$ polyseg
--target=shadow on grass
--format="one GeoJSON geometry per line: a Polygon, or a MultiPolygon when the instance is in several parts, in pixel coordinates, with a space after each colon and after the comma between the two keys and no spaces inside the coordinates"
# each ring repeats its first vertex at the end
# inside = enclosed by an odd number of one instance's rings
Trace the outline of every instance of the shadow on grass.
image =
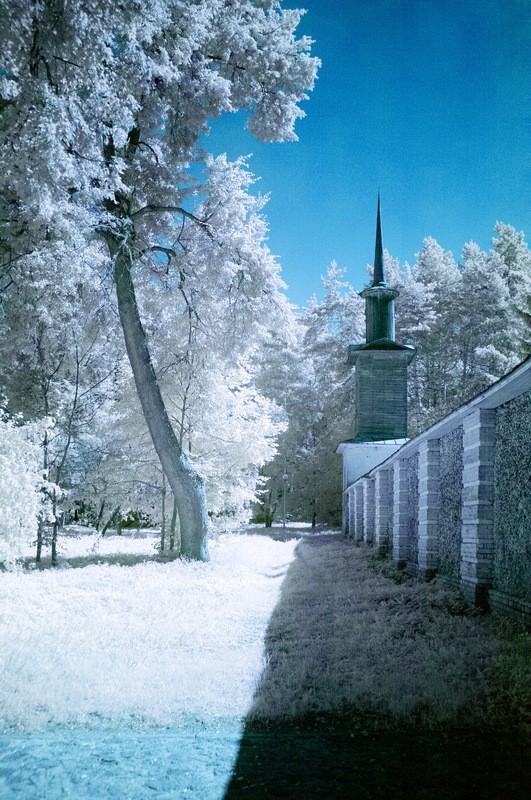
{"type": "Polygon", "coordinates": [[[32,558],[25,559],[22,563],[24,570],[30,572],[57,569],[80,569],[90,566],[99,565],[122,566],[126,567],[133,566],[143,563],[168,563],[178,559],[179,555],[173,552],[160,553],[155,551],[152,555],[139,553],[112,553],[108,554],[92,553],[81,556],[58,556],[56,565],[52,566],[51,557],[46,555],[38,563],[32,558]]]}
{"type": "Polygon", "coordinates": [[[42,558],[38,564],[33,560],[28,560],[24,562],[24,569],[28,570],[69,569],[69,568],[76,569],[84,568],[88,566],[99,565],[134,566],[143,563],[165,563],[176,560],[180,556],[173,554],[173,555],[156,553],[152,555],[140,554],[114,553],[116,554],[97,554],[73,557],[58,557],[56,566],[52,568],[51,557],[42,558]]]}
{"type": "Polygon", "coordinates": [[[287,541],[301,538],[313,535],[322,528],[319,526],[312,530],[308,525],[300,528],[288,526],[285,529],[280,526],[275,526],[267,528],[263,525],[261,526],[249,526],[246,530],[246,535],[258,535],[268,537],[275,541],[287,541]]]}
{"type": "Polygon", "coordinates": [[[302,539],[284,582],[281,597],[267,629],[265,645],[267,666],[256,691],[253,706],[246,720],[233,773],[224,800],[257,800],[330,798],[336,800],[496,800],[526,798],[526,747],[522,736],[514,736],[509,719],[507,728],[494,730],[460,726],[458,720],[452,725],[433,729],[361,710],[343,708],[341,714],[322,708],[317,687],[331,672],[327,665],[341,657],[342,648],[335,633],[343,628],[350,604],[342,601],[332,553],[354,546],[337,537],[322,536],[302,539]],[[324,629],[330,634],[312,642],[312,631],[324,629]],[[298,702],[303,714],[293,716],[298,702]],[[322,602],[327,595],[331,602],[322,602]]]}
{"type": "MultiPolygon", "coordinates": [[[[55,569],[82,568],[94,565],[105,565],[134,566],[145,562],[164,563],[173,562],[181,557],[174,551],[167,551],[163,553],[156,551],[152,554],[132,553],[116,553],[106,554],[94,552],[81,556],[68,556],[58,555],[55,569]]],[[[312,533],[310,528],[306,527],[301,528],[289,527],[285,529],[278,527],[269,528],[255,526],[246,530],[244,535],[262,535],[277,541],[286,541],[294,539],[299,539],[312,533]]],[[[47,554],[43,556],[39,562],[35,561],[34,557],[27,557],[21,563],[24,571],[42,571],[52,569],[51,556],[47,554]]],[[[153,539],[152,533],[139,531],[134,533],[133,540],[153,539]]],[[[60,539],[78,538],[62,531],[60,539]]],[[[125,534],[122,539],[127,540],[131,538],[125,534]]],[[[5,570],[0,563],[0,572],[5,570]]],[[[279,577],[276,574],[269,577],[279,577]]]]}

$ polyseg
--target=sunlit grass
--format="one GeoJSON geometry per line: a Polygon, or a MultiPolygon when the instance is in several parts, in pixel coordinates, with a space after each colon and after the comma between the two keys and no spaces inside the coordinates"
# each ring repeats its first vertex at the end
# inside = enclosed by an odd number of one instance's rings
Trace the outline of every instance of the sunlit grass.
{"type": "Polygon", "coordinates": [[[314,536],[308,532],[300,544],[277,529],[273,540],[264,530],[224,536],[211,543],[211,562],[157,561],[155,533],[97,538],[82,532],[62,539],[58,570],[30,570],[0,574],[0,662],[1,730],[37,731],[54,724],[84,725],[161,726],[226,719],[291,720],[316,715],[347,715],[373,727],[389,724],[524,726],[528,689],[529,641],[518,625],[494,616],[476,616],[455,594],[440,586],[414,581],[337,534],[314,536]]]}
{"type": "Polygon", "coordinates": [[[173,724],[180,719],[207,719],[244,716],[263,667],[263,637],[296,542],[276,542],[260,536],[228,536],[212,543],[210,564],[176,561],[164,564],[151,561],[156,539],[141,537],[132,540],[124,536],[104,539],[94,554],[91,539],[63,541],[62,569],[0,574],[0,605],[3,609],[0,630],[1,716],[3,729],[37,730],[51,723],[98,725],[101,719],[159,725],[173,724]],[[75,561],[82,558],[83,548],[87,556],[103,558],[121,552],[126,565],[95,564],[79,569],[68,568],[67,554],[75,561]],[[140,555],[147,559],[145,563],[127,565],[140,555]]]}

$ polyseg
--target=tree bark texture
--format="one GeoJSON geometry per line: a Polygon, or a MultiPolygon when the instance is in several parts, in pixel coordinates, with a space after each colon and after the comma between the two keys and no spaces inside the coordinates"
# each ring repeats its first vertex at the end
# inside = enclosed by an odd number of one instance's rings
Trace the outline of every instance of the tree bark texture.
{"type": "Polygon", "coordinates": [[[179,555],[181,551],[180,542],[180,534],[179,532],[178,543],[177,549],[175,546],[176,544],[176,538],[177,518],[178,510],[177,503],[175,498],[173,498],[173,503],[172,516],[170,528],[170,532],[169,549],[172,551],[176,549],[179,555]]]}
{"type": "Polygon", "coordinates": [[[124,335],[126,347],[143,413],[156,451],[178,507],[181,535],[181,555],[196,560],[208,561],[207,537],[208,533],[208,518],[204,482],[194,470],[180,447],[165,407],[150,356],[145,333],[139,313],[131,272],[131,259],[126,246],[109,237],[108,242],[111,256],[114,260],[114,276],[120,320],[124,335]]]}
{"type": "Polygon", "coordinates": [[[52,566],[57,566],[57,548],[58,526],[59,525],[57,517],[57,496],[54,488],[52,499],[52,512],[53,516],[52,531],[51,554],[51,562],[52,566]]]}
{"type": "Polygon", "coordinates": [[[113,511],[105,524],[102,529],[101,535],[103,538],[116,519],[119,519],[121,512],[120,506],[117,506],[113,511]]]}
{"type": "Polygon", "coordinates": [[[161,513],[162,517],[161,528],[160,551],[164,552],[165,548],[166,532],[166,521],[165,517],[166,511],[166,480],[163,472],[162,480],[161,503],[161,513]]]}

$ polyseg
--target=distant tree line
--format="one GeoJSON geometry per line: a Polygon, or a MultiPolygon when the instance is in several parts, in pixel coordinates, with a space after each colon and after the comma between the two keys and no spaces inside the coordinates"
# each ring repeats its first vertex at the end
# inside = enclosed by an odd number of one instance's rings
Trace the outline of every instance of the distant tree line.
{"type": "MultiPolygon", "coordinates": [[[[491,384],[531,352],[531,254],[523,234],[507,223],[497,222],[491,250],[484,252],[473,242],[465,243],[459,262],[431,237],[425,239],[414,263],[401,265],[386,251],[385,258],[388,283],[398,288],[400,293],[396,301],[396,340],[414,345],[418,352],[408,371],[409,433],[412,437],[491,384]]],[[[340,441],[351,437],[354,416],[353,369],[346,365],[346,345],[365,341],[364,301],[345,279],[345,271],[332,264],[324,281],[324,299],[314,299],[296,321],[297,332],[292,347],[282,355],[280,364],[270,371],[276,377],[276,397],[287,410],[290,425],[279,437],[279,450],[274,460],[263,469],[267,479],[262,511],[274,509],[278,518],[282,515],[281,497],[287,488],[286,508],[291,518],[339,525],[341,510],[341,458],[334,453],[340,441]]]]}
{"type": "MultiPolygon", "coordinates": [[[[295,38],[301,13],[271,1],[233,3],[228,0],[155,0],[122,4],[109,0],[20,2],[0,8],[0,467],[0,516],[1,560],[18,557],[24,536],[34,541],[37,560],[49,543],[56,563],[60,525],[72,518],[100,530],[152,521],[161,526],[161,548],[196,559],[206,559],[208,530],[241,525],[254,511],[269,520],[279,516],[284,495],[289,516],[321,523],[337,520],[340,506],[340,469],[336,445],[350,434],[352,371],[345,365],[345,344],[364,340],[363,302],[335,265],[327,272],[324,300],[313,299],[301,315],[294,314],[283,291],[279,265],[266,246],[265,200],[251,192],[252,178],[245,159],[212,158],[199,144],[200,135],[222,112],[248,110],[250,131],[261,141],[290,140],[318,66],[306,37],[295,38]]],[[[500,223],[489,254],[468,243],[459,263],[428,238],[414,265],[400,267],[387,256],[389,279],[401,289],[397,304],[398,338],[415,344],[419,353],[410,371],[410,421],[413,434],[502,374],[527,351],[530,312],[530,255],[522,234],[500,223]]]]}

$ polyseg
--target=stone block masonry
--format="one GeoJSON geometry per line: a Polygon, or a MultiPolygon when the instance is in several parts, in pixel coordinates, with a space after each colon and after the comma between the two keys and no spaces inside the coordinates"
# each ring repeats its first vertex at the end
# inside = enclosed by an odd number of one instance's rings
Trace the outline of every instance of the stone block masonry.
{"type": "Polygon", "coordinates": [[[364,514],[363,510],[364,506],[363,501],[363,491],[364,487],[362,481],[361,481],[355,485],[354,496],[355,509],[354,516],[355,523],[354,526],[354,538],[357,543],[362,542],[364,537],[363,526],[364,514]]]}
{"type": "Polygon", "coordinates": [[[393,558],[400,568],[406,567],[409,549],[408,547],[409,527],[410,518],[409,513],[408,490],[408,467],[406,459],[397,459],[394,468],[393,495],[393,558]]]}
{"type": "Polygon", "coordinates": [[[428,580],[440,575],[460,587],[465,597],[476,605],[522,616],[531,616],[530,554],[531,522],[531,359],[527,359],[504,378],[412,440],[408,441],[377,465],[345,487],[346,534],[391,556],[400,568],[405,568],[428,580]],[[513,519],[515,531],[510,530],[509,519],[513,519]],[[496,441],[503,435],[503,448],[496,441]],[[515,480],[509,482],[507,476],[515,474],[515,480]]]}
{"type": "Polygon", "coordinates": [[[373,544],[375,537],[375,478],[365,478],[363,482],[363,541],[368,544],[373,544]]]}
{"type": "Polygon", "coordinates": [[[427,579],[434,577],[438,566],[439,498],[439,483],[440,451],[438,439],[427,439],[419,443],[418,484],[418,576],[427,579]]]}
{"type": "Polygon", "coordinates": [[[375,479],[375,544],[378,548],[381,555],[387,554],[392,546],[393,520],[393,469],[381,469],[376,472],[375,479]]]}
{"type": "Polygon", "coordinates": [[[488,605],[488,590],[492,583],[494,546],[493,541],[495,427],[496,410],[478,408],[463,419],[463,462],[461,552],[461,584],[465,595],[480,605],[488,605]]]}

